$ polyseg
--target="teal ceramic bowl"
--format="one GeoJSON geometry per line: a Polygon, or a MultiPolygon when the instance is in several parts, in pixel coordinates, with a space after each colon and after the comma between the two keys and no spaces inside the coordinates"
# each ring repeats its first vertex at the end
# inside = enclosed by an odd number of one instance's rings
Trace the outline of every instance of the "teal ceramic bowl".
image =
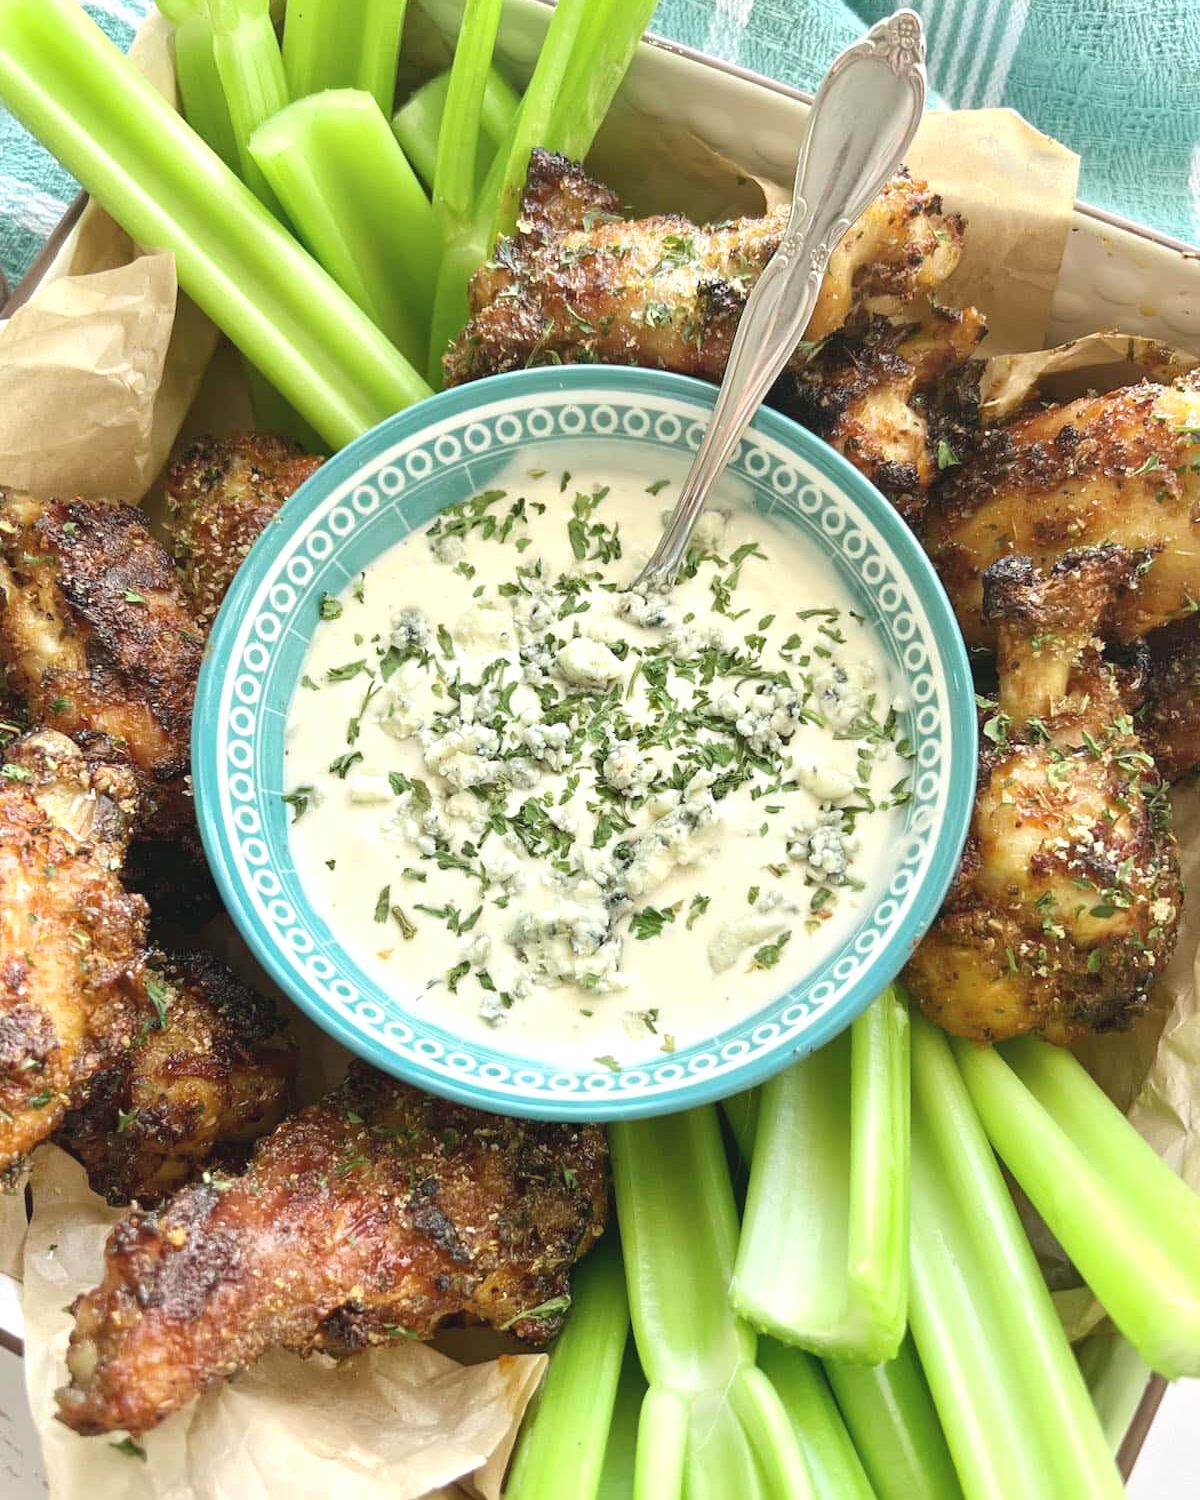
{"type": "Polygon", "coordinates": [[[612,367],[578,366],[515,372],[445,392],[384,422],[334,457],[298,491],[252,549],[216,621],[198,690],[193,739],[195,799],[206,851],[228,910],[264,969],[316,1023],[371,1064],[429,1090],[484,1109],[543,1118],[595,1120],[666,1113],[710,1101],[760,1082],[839,1033],[896,974],[934,917],[950,883],[965,837],[974,793],[976,738],[973,692],[966,652],[946,596],[919,545],[885,499],[843,458],[787,418],[762,410],[730,465],[758,507],[797,526],[832,562],[864,615],[876,622],[897,680],[907,686],[906,734],[915,752],[912,792],[890,869],[880,872],[876,898],[828,961],[757,1013],[697,1045],[615,1073],[588,1058],[569,1068],[524,1054],[499,1034],[493,1046],[454,1033],[362,972],[311,903],[294,868],[283,789],[285,722],[323,594],[337,592],[377,556],[446,506],[483,489],[519,449],[523,464],[551,469],[604,465],[683,473],[710,416],[715,391],[697,381],[665,373],[612,367]]]}

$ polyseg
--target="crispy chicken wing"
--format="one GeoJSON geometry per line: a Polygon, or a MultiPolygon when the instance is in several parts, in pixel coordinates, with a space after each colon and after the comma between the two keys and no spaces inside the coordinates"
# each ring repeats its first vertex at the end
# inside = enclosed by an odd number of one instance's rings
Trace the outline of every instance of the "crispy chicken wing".
{"type": "Polygon", "coordinates": [[[808,363],[784,376],[773,394],[772,402],[828,442],[866,474],[912,525],[920,519],[926,496],[939,473],[963,451],[977,424],[978,382],[968,365],[986,330],[985,320],[975,308],[954,311],[933,306],[920,322],[895,325],[880,316],[832,335],[808,363]]]}
{"type": "Polygon", "coordinates": [[[603,1230],[607,1207],[604,1135],[599,1127],[548,1124],[487,1115],[421,1094],[356,1063],[344,1084],[322,1102],[288,1119],[258,1146],[244,1176],[187,1187],[157,1214],[132,1213],[109,1236],[102,1286],[79,1299],[68,1356],[71,1383],[59,1393],[59,1417],[78,1432],[143,1431],[214,1383],[228,1378],[273,1347],[342,1353],[401,1336],[427,1338],[446,1320],[465,1314],[539,1343],[558,1332],[569,1300],[569,1269],[603,1230]]]}
{"type": "Polygon", "coordinates": [[[92,744],[100,758],[127,759],[137,773],[144,801],[139,828],[158,835],[175,835],[195,825],[187,782],[192,704],[204,641],[196,621],[185,603],[170,559],[148,530],[142,512],[124,505],[91,501],[42,501],[0,488],[0,657],[12,688],[24,699],[31,721],[92,744]]]}
{"type": "Polygon", "coordinates": [[[285,1039],[274,1003],[251,990],[213,955],[199,952],[154,959],[145,976],[151,1009],[130,1049],[92,1080],[82,1105],[67,1115],[56,1139],[85,1165],[92,1188],[111,1202],[153,1205],[196,1175],[220,1147],[244,1147],[276,1126],[286,1110],[290,1080],[295,1070],[295,1048],[285,1039]]]}
{"type": "Polygon", "coordinates": [[[119,873],[137,794],[135,781],[127,769],[89,766],[79,748],[63,735],[44,730],[10,745],[0,779],[0,1171],[8,1171],[31,1148],[50,1135],[96,1075],[117,1062],[133,1038],[140,1020],[142,955],[146,915],[145,903],[122,890],[119,873]]]}
{"type": "Polygon", "coordinates": [[[306,454],[297,444],[271,434],[243,432],[222,440],[207,436],[196,439],[169,471],[166,494],[171,513],[169,525],[186,593],[199,622],[208,629],[235,574],[256,539],[287,498],[320,466],[324,459],[306,454]]]}
{"type": "Polygon", "coordinates": [[[1148,655],[1144,706],[1138,718],[1139,731],[1159,770],[1170,780],[1175,780],[1200,766],[1200,613],[1193,613],[1188,617],[1151,634],[1147,641],[1148,655]]]}
{"type": "Polygon", "coordinates": [[[906,969],[909,984],[926,1013],[951,1033],[992,1041],[1031,1031],[1063,1044],[1088,1031],[1127,1024],[1171,954],[1183,895],[1164,784],[1137,736],[1097,637],[1119,615],[1138,562],[1117,546],[1069,552],[1044,575],[1025,558],[1004,557],[984,574],[984,614],[998,641],[999,704],[985,725],[976,806],[962,865],[943,909],[906,969]]]}
{"type": "Polygon", "coordinates": [[[1117,639],[1135,639],[1181,615],[1200,598],[1200,373],[1194,371],[1168,387],[1149,382],[1038,411],[984,435],[974,456],[951,473],[925,528],[924,541],[948,589],[970,645],[990,644],[995,632],[981,614],[984,570],[1006,553],[1030,557],[1038,567],[1048,567],[1070,549],[1115,542],[1129,549],[1147,549],[1148,566],[1112,620],[1117,639]]]}
{"type": "MultiPolygon", "coordinates": [[[[476,273],[471,286],[471,321],[445,357],[447,385],[533,364],[583,361],[654,366],[719,381],[748,292],[779,244],[786,212],[702,228],[676,214],[626,222],[616,197],[568,159],[539,150],[532,153],[516,236],[498,242],[492,259],[476,273]]],[[[807,333],[808,340],[820,340],[845,324],[852,312],[889,314],[943,282],[959,261],[962,220],[942,212],[940,199],[901,170],[834,251],[807,333]]]]}

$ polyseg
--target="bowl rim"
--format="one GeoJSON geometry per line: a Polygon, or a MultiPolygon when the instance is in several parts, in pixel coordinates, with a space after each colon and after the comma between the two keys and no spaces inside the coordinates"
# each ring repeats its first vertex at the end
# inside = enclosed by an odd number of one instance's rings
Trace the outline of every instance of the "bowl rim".
{"type": "MultiPolygon", "coordinates": [[[[193,793],[202,843],[225,910],[260,967],[308,1018],[357,1057],[401,1080],[470,1107],[528,1118],[585,1121],[649,1117],[710,1103],[757,1085],[839,1035],[900,972],[908,956],[934,920],[957,869],[974,805],[978,729],[968,652],[943,585],[915,535],[880,491],[836,450],[778,410],[761,406],[751,425],[818,469],[836,491],[849,492],[878,528],[919,592],[946,681],[951,743],[945,811],[926,868],[904,919],[886,938],[881,956],[873,959],[869,987],[862,981],[819,1015],[789,1047],[772,1047],[714,1076],[702,1071],[683,1075],[673,1089],[645,1094],[531,1094],[523,1097],[489,1092],[486,1079],[473,1074],[458,1081],[387,1049],[325,1003],[289,965],[246,908],[242,883],[228,856],[217,797],[223,774],[216,753],[217,711],[234,630],[262,573],[292,533],[284,512],[299,522],[380,452],[445,420],[477,408],[494,406],[507,393],[518,398],[531,383],[552,394],[597,387],[635,399],[656,391],[711,408],[718,388],[708,382],[671,372],[621,365],[575,364],[510,371],[444,390],[385,419],[326,460],[285,502],[242,561],[211,628],[197,687],[191,737],[193,793]]],[[[756,1013],[764,1020],[806,981],[801,979],[756,1013]]],[[[477,1039],[456,1032],[457,1045],[469,1053],[477,1039]]],[[[511,1054],[518,1072],[522,1058],[518,1047],[511,1054]]],[[[530,1065],[546,1066],[547,1060],[529,1056],[530,1065]]]]}

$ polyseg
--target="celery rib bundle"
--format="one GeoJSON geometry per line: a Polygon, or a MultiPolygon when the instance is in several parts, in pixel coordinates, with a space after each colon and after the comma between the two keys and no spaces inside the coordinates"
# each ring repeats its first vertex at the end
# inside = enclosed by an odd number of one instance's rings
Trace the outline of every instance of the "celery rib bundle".
{"type": "Polygon", "coordinates": [[[912,1044],[912,1258],[911,1325],[921,1360],[967,1500],[1118,1500],[1124,1492],[1098,1419],[1031,1248],[953,1056],[948,1038],[929,1022],[914,1013],[912,1044]]]}
{"type": "Polygon", "coordinates": [[[633,1327],[641,1363],[649,1383],[638,1428],[633,1500],[731,1500],[766,1500],[775,1494],[805,1500],[814,1495],[807,1465],[787,1413],[769,1380],[755,1365],[756,1336],[729,1308],[726,1297],[738,1235],[738,1220],[715,1109],[707,1107],[684,1114],[609,1126],[610,1149],[633,1327]]]}

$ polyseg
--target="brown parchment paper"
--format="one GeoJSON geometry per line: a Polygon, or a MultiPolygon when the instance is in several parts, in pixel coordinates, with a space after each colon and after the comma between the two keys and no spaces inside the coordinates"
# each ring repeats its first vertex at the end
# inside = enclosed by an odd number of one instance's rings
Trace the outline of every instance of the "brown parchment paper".
{"type": "MultiPolygon", "coordinates": [[[[121,1452],[104,1439],[81,1439],[53,1421],[53,1390],[62,1380],[70,1298],[99,1278],[102,1242],[116,1214],[88,1191],[80,1168],[49,1145],[35,1156],[31,1188],[35,1214],[27,1231],[21,1194],[0,1203],[0,1268],[24,1265],[28,1388],[55,1500],[277,1500],[334,1495],[359,1499],[496,1497],[515,1426],[544,1365],[540,1357],[502,1358],[467,1366],[412,1343],[364,1354],[342,1365],[273,1353],[231,1384],[211,1392],[144,1438],[145,1459],[121,1452]]],[[[136,246],[94,204],[85,212],[66,262],[69,279],[44,286],[0,334],[0,482],[56,493],[102,493],[155,505],[154,478],[180,429],[225,431],[248,420],[237,358],[176,287],[171,258],[136,246]],[[39,394],[17,406],[27,385],[39,394]]],[[[1070,221],[1078,163],[1074,155],[1005,110],[927,115],[908,160],[969,223],[963,259],[945,300],[979,305],[990,319],[989,352],[1037,349],[1042,343],[1070,221]]],[[[1192,967],[1200,928],[1190,908],[1184,941],[1150,1014],[1129,1034],[1096,1040],[1087,1063],[1157,1149],[1200,1187],[1200,1022],[1192,967]]],[[[685,129],[621,106],[612,113],[590,162],[638,212],[677,210],[699,220],[756,212],[790,193],[790,183],[760,182],[685,129]]],[[[302,1097],[313,1097],[340,1073],[344,1057],[299,1016],[294,1026],[304,1057],[302,1097]]],[[[134,57],[167,97],[174,97],[170,28],[155,14],[135,43],[134,57]]],[[[1051,1247],[1046,1258],[1074,1333],[1095,1325],[1101,1313],[1051,1247]]],[[[1176,798],[1192,878],[1200,877],[1200,789],[1176,798]]],[[[253,983],[264,983],[227,921],[207,932],[207,941],[253,983]]],[[[1006,401],[1021,384],[1060,373],[1038,355],[1006,368],[1006,401]]]]}
{"type": "MultiPolygon", "coordinates": [[[[218,331],[177,287],[171,254],[140,250],[103,210],[89,202],[66,250],[66,275],[43,285],[0,329],[0,483],[41,495],[118,496],[129,501],[140,501],[165,462],[217,345],[218,331]]],[[[157,89],[177,108],[172,31],[156,11],[137,35],[130,55],[157,89]]]]}
{"type": "Polygon", "coordinates": [[[1151,339],[1111,330],[1088,335],[1048,350],[998,355],[987,359],[980,384],[980,413],[986,423],[1002,422],[1035,393],[1048,400],[1070,400],[1090,389],[1104,391],[1145,379],[1168,383],[1200,364],[1200,358],[1151,339]]]}

